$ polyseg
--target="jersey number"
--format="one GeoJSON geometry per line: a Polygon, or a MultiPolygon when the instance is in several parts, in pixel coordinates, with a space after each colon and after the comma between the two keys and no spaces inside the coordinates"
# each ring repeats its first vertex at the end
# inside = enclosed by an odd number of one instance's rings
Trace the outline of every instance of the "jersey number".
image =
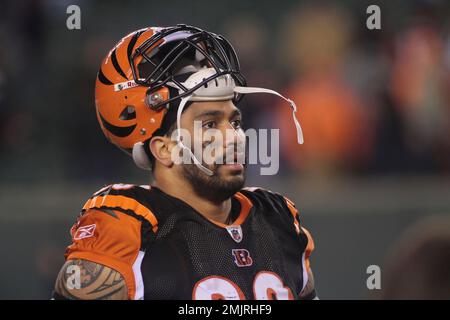
{"type": "MultiPolygon", "coordinates": [[[[193,300],[245,300],[245,297],[241,289],[232,281],[224,277],[218,276],[209,276],[197,282],[193,290],[193,300]]],[[[284,286],[281,278],[276,273],[265,271],[260,271],[255,277],[253,284],[253,288],[254,298],[257,300],[293,300],[293,295],[289,287],[284,286]]]]}

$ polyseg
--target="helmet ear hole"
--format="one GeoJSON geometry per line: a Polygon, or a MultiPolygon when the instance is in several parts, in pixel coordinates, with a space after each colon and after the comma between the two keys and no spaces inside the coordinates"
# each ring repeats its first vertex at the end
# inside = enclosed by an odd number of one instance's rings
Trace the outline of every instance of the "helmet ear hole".
{"type": "Polygon", "coordinates": [[[134,119],[136,118],[135,107],[131,105],[127,105],[121,113],[119,117],[122,120],[129,120],[134,119]]]}

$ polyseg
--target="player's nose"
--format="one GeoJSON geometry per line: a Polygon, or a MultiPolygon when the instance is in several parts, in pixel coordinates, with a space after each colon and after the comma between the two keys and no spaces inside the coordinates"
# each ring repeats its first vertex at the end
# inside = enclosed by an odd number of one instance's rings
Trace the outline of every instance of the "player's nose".
{"type": "Polygon", "coordinates": [[[228,123],[223,130],[222,134],[224,138],[223,141],[223,147],[226,148],[230,145],[237,145],[245,143],[245,134],[243,130],[234,128],[231,123],[228,123]]]}

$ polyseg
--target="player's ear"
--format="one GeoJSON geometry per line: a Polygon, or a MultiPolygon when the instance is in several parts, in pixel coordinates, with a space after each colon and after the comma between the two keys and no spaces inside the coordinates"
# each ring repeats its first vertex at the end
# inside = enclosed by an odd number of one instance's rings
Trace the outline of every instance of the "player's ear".
{"type": "Polygon", "coordinates": [[[171,158],[172,144],[173,144],[169,137],[162,136],[154,136],[150,141],[149,145],[150,151],[154,157],[156,161],[160,162],[163,166],[170,167],[173,165],[172,156],[171,158]]]}

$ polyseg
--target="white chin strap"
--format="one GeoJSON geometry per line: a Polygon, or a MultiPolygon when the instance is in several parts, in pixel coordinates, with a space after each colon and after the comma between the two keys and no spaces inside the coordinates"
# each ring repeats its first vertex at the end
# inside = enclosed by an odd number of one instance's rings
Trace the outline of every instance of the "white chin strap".
{"type": "Polygon", "coordinates": [[[304,142],[303,134],[302,129],[298,120],[296,116],[297,108],[297,107],[294,101],[290,99],[285,97],[279,93],[273,90],[264,88],[254,87],[243,87],[237,86],[234,88],[234,92],[242,94],[259,93],[265,93],[275,95],[283,99],[289,103],[292,109],[292,115],[295,126],[296,127],[297,139],[298,144],[303,144],[304,142]]]}
{"type": "Polygon", "coordinates": [[[197,167],[206,174],[210,176],[213,175],[213,171],[209,169],[203,165],[202,164],[193,153],[190,148],[189,148],[183,144],[181,137],[181,116],[185,106],[192,96],[187,96],[183,98],[182,97],[177,113],[177,145],[182,149],[186,150],[189,154],[192,160],[197,167]]]}
{"type": "MultiPolygon", "coordinates": [[[[215,173],[203,165],[189,148],[183,144],[181,137],[181,116],[188,101],[220,101],[233,99],[236,94],[264,93],[276,95],[289,103],[292,109],[292,114],[297,134],[297,140],[300,145],[304,143],[302,130],[299,122],[296,116],[297,108],[296,104],[292,100],[285,97],[276,91],[264,88],[252,87],[245,87],[235,86],[234,81],[230,75],[224,75],[207,83],[207,86],[202,86],[190,95],[182,98],[179,105],[177,113],[177,145],[188,152],[193,162],[201,171],[210,176],[215,173]]],[[[142,142],[137,142],[133,148],[133,158],[135,162],[139,167],[147,170],[151,168],[150,162],[144,151],[144,147],[142,142]]],[[[188,89],[193,87],[207,78],[215,74],[215,70],[211,68],[205,68],[191,75],[183,84],[188,89]]],[[[178,89],[182,93],[183,91],[174,84],[168,84],[178,89]]]]}

